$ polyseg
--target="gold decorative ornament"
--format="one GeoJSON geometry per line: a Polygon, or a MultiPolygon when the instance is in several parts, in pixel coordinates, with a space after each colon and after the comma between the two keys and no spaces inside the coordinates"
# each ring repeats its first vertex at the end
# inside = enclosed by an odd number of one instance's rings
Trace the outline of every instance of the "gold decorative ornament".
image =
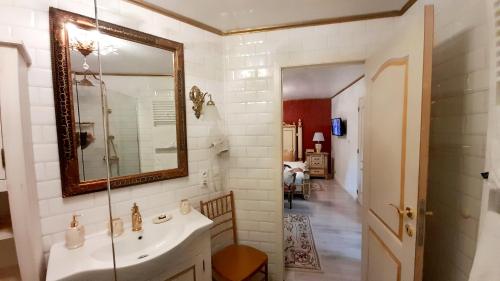
{"type": "Polygon", "coordinates": [[[212,99],[212,95],[210,94],[208,94],[209,100],[206,105],[209,106],[215,106],[215,104],[213,100],[212,99]]]}
{"type": "Polygon", "coordinates": [[[131,210],[132,214],[131,213],[132,221],[132,231],[134,232],[141,231],[142,229],[142,216],[139,210],[139,209],[138,205],[134,202],[133,206],[131,210]]]}
{"type": "Polygon", "coordinates": [[[96,50],[96,46],[95,42],[90,40],[87,42],[82,42],[76,39],[75,42],[70,43],[70,47],[73,49],[77,50],[79,52],[85,57],[86,57],[96,50]]]}
{"type": "MultiPolygon", "coordinates": [[[[201,113],[205,99],[205,96],[209,93],[203,93],[196,85],[191,88],[189,95],[190,99],[193,103],[192,109],[194,110],[196,118],[199,119],[201,115],[201,113]]],[[[210,95],[210,99],[211,101],[211,97],[210,95]]]]}

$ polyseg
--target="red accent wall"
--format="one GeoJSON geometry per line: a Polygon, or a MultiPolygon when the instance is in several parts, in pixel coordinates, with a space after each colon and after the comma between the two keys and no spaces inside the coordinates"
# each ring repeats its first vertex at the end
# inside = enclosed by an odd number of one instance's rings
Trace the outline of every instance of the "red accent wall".
{"type": "MultiPolygon", "coordinates": [[[[331,99],[308,99],[304,100],[295,100],[283,101],[283,121],[287,123],[297,123],[300,118],[303,124],[303,148],[304,152],[303,159],[305,159],[305,149],[314,148],[313,136],[316,131],[322,131],[326,140],[322,144],[322,152],[326,152],[331,153],[331,107],[331,99]]],[[[329,170],[331,173],[331,163],[329,163],[329,170]]],[[[331,161],[331,155],[328,156],[329,162],[331,161]]]]}

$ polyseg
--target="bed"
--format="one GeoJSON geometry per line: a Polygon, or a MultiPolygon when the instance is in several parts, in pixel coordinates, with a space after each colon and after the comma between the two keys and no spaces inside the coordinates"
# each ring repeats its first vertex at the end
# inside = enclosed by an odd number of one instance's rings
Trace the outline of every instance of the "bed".
{"type": "Polygon", "coordinates": [[[302,161],[303,157],[303,153],[302,130],[302,122],[299,118],[297,125],[294,123],[288,124],[284,122],[282,126],[283,130],[283,157],[284,161],[302,161]]]}
{"type": "Polygon", "coordinates": [[[307,200],[310,196],[310,181],[307,163],[303,161],[302,132],[302,122],[300,118],[297,123],[288,124],[283,122],[283,181],[285,185],[294,185],[294,194],[301,194],[307,200]]]}

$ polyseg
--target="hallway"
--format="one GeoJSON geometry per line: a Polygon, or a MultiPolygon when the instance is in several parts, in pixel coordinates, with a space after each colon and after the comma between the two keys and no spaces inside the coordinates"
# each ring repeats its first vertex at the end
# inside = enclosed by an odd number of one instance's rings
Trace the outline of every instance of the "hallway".
{"type": "Polygon", "coordinates": [[[310,272],[294,270],[285,270],[285,281],[313,281],[317,280],[354,281],[359,281],[361,278],[361,218],[362,210],[359,204],[333,180],[322,180],[316,179],[312,181],[313,187],[322,186],[319,190],[317,188],[313,189],[309,202],[297,197],[293,202],[293,210],[288,209],[288,204],[285,202],[285,214],[291,213],[309,215],[317,250],[320,257],[321,266],[323,273],[310,272]]]}

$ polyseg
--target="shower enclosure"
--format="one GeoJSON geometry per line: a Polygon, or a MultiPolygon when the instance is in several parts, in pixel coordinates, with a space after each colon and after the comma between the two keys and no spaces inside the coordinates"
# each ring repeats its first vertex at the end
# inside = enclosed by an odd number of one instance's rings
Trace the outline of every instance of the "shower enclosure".
{"type": "Polygon", "coordinates": [[[74,82],[73,87],[75,110],[77,117],[76,123],[78,138],[82,144],[79,148],[79,163],[80,173],[86,180],[97,179],[106,177],[106,157],[104,146],[100,145],[105,141],[109,154],[110,176],[118,176],[130,174],[136,174],[140,172],[139,134],[137,103],[137,98],[126,94],[126,90],[116,89],[119,84],[120,76],[103,76],[103,80],[99,79],[95,74],[81,73],[74,73],[74,82]],[[95,106],[101,98],[98,83],[102,83],[104,103],[102,109],[95,106]],[[103,134],[103,124],[108,128],[106,138],[103,134]],[[109,91],[106,81],[111,82],[113,90],[109,91]],[[101,111],[106,112],[103,123],[101,111]]]}
{"type": "MultiPolygon", "coordinates": [[[[105,238],[100,248],[93,249],[92,258],[102,263],[109,269],[112,262],[113,271],[100,276],[91,271],[87,277],[96,280],[129,280],[131,275],[125,272],[129,267],[131,250],[134,254],[147,248],[158,233],[143,233],[142,219],[175,208],[174,202],[164,195],[154,196],[154,192],[164,190],[163,183],[146,186],[137,186],[139,184],[172,177],[187,175],[187,155],[179,154],[179,149],[186,150],[186,140],[179,140],[179,133],[185,134],[184,119],[178,117],[180,85],[183,81],[182,44],[158,38],[155,45],[150,37],[133,29],[141,29],[134,17],[124,17],[131,29],[126,31],[103,22],[99,16],[114,8],[106,1],[94,1],[87,3],[88,7],[92,7],[93,15],[91,19],[74,15],[63,14],[69,18],[64,24],[64,30],[67,42],[71,93],[70,106],[73,112],[74,132],[69,137],[75,143],[79,177],[79,189],[106,180],[106,192],[93,195],[93,211],[81,211],[92,215],[83,217],[80,222],[87,228],[87,240],[92,233],[105,238]],[[113,189],[119,184],[133,186],[121,189],[113,189]],[[103,223],[104,214],[99,212],[107,212],[103,223]],[[117,35],[115,29],[123,33],[117,35]]],[[[151,221],[147,220],[143,226],[147,228],[151,221]]],[[[117,18],[107,18],[111,23],[117,18]]]]}

